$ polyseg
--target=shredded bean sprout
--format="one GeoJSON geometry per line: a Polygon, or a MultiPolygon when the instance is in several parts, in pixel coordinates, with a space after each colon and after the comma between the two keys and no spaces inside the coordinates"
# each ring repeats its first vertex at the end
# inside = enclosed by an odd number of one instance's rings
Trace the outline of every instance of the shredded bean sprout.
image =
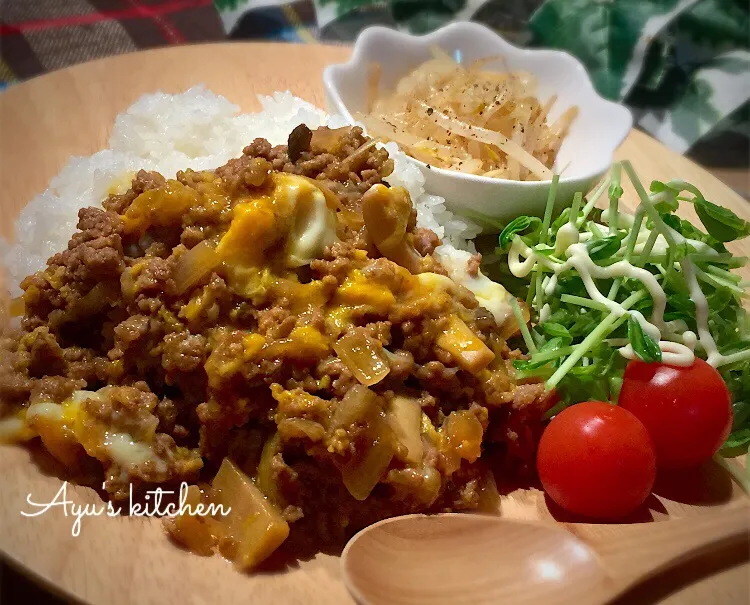
{"type": "Polygon", "coordinates": [[[497,58],[492,57],[476,61],[467,67],[456,63],[441,49],[433,49],[434,58],[423,63],[401,79],[392,93],[376,97],[380,70],[377,64],[373,64],[369,85],[370,100],[368,113],[356,116],[367,128],[371,135],[397,142],[409,155],[432,166],[492,177],[516,180],[548,180],[552,178],[552,167],[562,142],[578,112],[578,107],[569,108],[556,122],[550,124],[547,120],[556,96],[542,103],[535,96],[536,81],[531,74],[520,72],[497,72],[485,70],[484,66],[497,58]]]}

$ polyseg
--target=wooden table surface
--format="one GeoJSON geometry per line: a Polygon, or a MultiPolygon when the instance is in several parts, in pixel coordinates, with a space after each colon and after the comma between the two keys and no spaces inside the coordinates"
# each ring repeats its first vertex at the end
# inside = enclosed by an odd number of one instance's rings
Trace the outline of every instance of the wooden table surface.
{"type": "MultiPolygon", "coordinates": [[[[47,75],[13,87],[0,96],[0,148],[1,234],[9,235],[15,215],[32,196],[42,191],[71,155],[88,155],[106,146],[114,117],[144,93],[160,90],[174,94],[200,82],[248,111],[259,108],[255,96],[285,89],[323,107],[321,72],[325,65],[347,59],[350,49],[339,47],[238,43],[170,48],[97,61],[47,75]]],[[[59,510],[31,519],[19,516],[29,492],[38,501],[50,501],[61,486],[60,479],[26,449],[1,447],[0,456],[0,547],[7,559],[52,587],[86,602],[107,605],[158,603],[162,605],[228,603],[278,604],[353,603],[341,582],[337,557],[323,555],[250,577],[237,573],[219,557],[201,558],[177,549],[165,538],[159,522],[153,519],[96,517],[84,519],[80,537],[71,537],[70,522],[59,510]]],[[[620,605],[655,603],[710,605],[750,603],[750,577],[747,544],[739,548],[727,549],[655,579],[619,600],[620,605]]],[[[710,465],[683,477],[662,479],[637,521],[665,521],[671,516],[719,514],[721,507],[743,505],[747,497],[716,465],[710,465]]],[[[618,151],[618,159],[629,158],[643,180],[682,178],[698,186],[708,198],[750,219],[748,203],[705,171],[641,133],[633,132],[618,151]]],[[[524,519],[549,519],[551,515],[540,492],[518,489],[503,500],[501,514],[524,519]]],[[[616,540],[622,525],[576,526],[576,532],[591,542],[616,540]]],[[[67,496],[78,503],[98,503],[98,497],[88,488],[70,487],[67,496]]],[[[736,251],[750,256],[750,245],[734,246],[736,251]]],[[[632,206],[636,196],[626,187],[626,201],[632,206]]],[[[27,596],[26,602],[37,602],[37,596],[27,596]]]]}

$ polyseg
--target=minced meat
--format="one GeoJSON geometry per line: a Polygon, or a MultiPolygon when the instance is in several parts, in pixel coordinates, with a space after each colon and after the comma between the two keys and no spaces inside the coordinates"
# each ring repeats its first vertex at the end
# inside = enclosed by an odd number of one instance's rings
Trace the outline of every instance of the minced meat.
{"type": "MultiPolygon", "coordinates": [[[[262,474],[261,487],[272,481],[275,503],[292,524],[291,540],[320,548],[341,541],[363,526],[387,516],[409,512],[474,509],[488,468],[478,456],[487,448],[519,468],[532,464],[540,419],[550,397],[539,384],[516,385],[510,360],[514,357],[491,316],[479,307],[471,292],[451,284],[439,263],[430,256],[440,241],[432,231],[416,228],[413,208],[406,207],[400,241],[389,241],[369,230],[362,209],[364,193],[384,184],[394,162],[357,128],[298,133],[293,151],[258,139],[245,148],[242,156],[213,171],[183,171],[170,180],[154,172],[138,172],[128,193],[110,196],[100,208],[84,208],[68,249],[50,258],[47,268],[25,279],[20,336],[7,341],[0,372],[1,415],[10,416],[37,402],[76,407],[79,418],[71,430],[82,447],[72,452],[100,460],[111,498],[125,498],[131,485],[137,490],[165,481],[209,482],[221,459],[230,455],[248,475],[262,474]],[[284,188],[291,184],[314,200],[326,199],[323,211],[334,217],[335,233],[315,259],[290,262],[286,237],[301,211],[284,188]],[[359,466],[371,447],[391,448],[371,484],[362,484],[369,469],[359,466]],[[133,459],[98,440],[106,429],[135,446],[133,459]],[[456,334],[465,334],[479,354],[463,358],[456,334]],[[356,350],[368,349],[373,368],[358,367],[356,350]],[[412,431],[417,441],[399,442],[403,430],[412,431]],[[405,269],[400,259],[407,258],[423,275],[405,269]]],[[[393,188],[379,191],[387,202],[393,188]]]]}

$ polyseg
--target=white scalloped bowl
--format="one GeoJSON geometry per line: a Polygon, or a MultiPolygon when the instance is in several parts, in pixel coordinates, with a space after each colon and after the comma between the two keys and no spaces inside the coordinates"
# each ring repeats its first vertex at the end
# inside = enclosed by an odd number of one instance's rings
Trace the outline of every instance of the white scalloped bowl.
{"type": "MultiPolygon", "coordinates": [[[[449,25],[425,36],[414,36],[382,27],[367,28],[356,40],[352,57],[348,63],[328,66],[323,76],[329,111],[340,114],[351,123],[355,122],[353,114],[365,111],[368,86],[368,65],[375,61],[382,65],[381,90],[392,90],[400,78],[430,57],[430,47],[437,45],[460,62],[467,63],[486,57],[499,57],[498,62],[487,64],[487,69],[525,71],[534,74],[538,80],[537,96],[543,102],[555,94],[559,97],[550,114],[553,121],[569,107],[577,106],[580,111],[561,147],[553,169],[560,172],[557,209],[569,203],[576,191],[587,191],[611,166],[615,150],[624,140],[632,126],[632,116],[627,108],[603,98],[596,92],[584,67],[577,59],[562,51],[520,49],[507,42],[491,30],[477,23],[463,22],[449,25]]],[[[464,210],[507,221],[520,214],[543,214],[551,181],[516,181],[471,175],[432,167],[412,158],[425,176],[425,188],[430,193],[444,197],[449,207],[459,213],[464,210]]]]}

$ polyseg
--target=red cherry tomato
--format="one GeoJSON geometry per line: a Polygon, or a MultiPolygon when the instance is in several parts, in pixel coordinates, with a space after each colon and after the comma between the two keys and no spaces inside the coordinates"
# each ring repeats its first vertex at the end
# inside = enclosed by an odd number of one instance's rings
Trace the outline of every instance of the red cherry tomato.
{"type": "Polygon", "coordinates": [[[717,370],[697,357],[692,367],[680,367],[657,363],[648,364],[641,361],[631,361],[626,368],[622,389],[619,398],[619,405],[636,415],[646,427],[655,446],[658,467],[667,469],[693,467],[712,457],[725,441],[731,429],[732,421],[731,398],[727,387],[717,370]]]}
{"type": "Polygon", "coordinates": [[[588,517],[611,519],[622,517],[632,512],[648,497],[654,483],[656,471],[654,450],[646,428],[633,414],[617,406],[595,401],[573,405],[556,416],[547,427],[540,441],[537,457],[537,470],[546,493],[561,507],[571,512],[588,517]]]}

